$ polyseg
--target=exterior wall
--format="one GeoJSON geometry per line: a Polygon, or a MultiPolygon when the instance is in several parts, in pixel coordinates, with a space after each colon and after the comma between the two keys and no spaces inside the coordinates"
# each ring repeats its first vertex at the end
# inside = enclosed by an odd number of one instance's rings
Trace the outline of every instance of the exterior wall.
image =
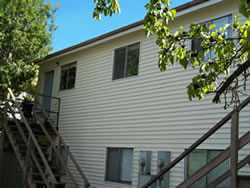
{"type": "MultiPolygon", "coordinates": [[[[142,30],[119,38],[52,61],[48,63],[41,64],[39,87],[44,88],[43,76],[46,71],[55,69],[54,94],[62,99],[59,129],[79,163],[89,179],[92,186],[102,188],[116,188],[137,187],[139,167],[138,162],[140,151],[153,151],[152,162],[152,172],[156,174],[157,151],[171,151],[171,161],[187,148],[225,115],[230,111],[223,110],[223,104],[211,104],[212,96],[207,96],[205,100],[201,102],[195,100],[191,102],[187,99],[186,88],[192,77],[197,71],[192,69],[184,70],[178,66],[170,66],[167,72],[161,73],[157,65],[157,50],[154,37],[146,38],[142,30]],[[129,147],[134,148],[133,171],[132,186],[104,181],[105,174],[106,152],[106,147],[129,147]],[[139,75],[116,80],[112,80],[114,49],[130,44],[140,41],[140,52],[139,75]],[[77,67],[76,84],[74,89],[59,91],[60,71],[60,66],[77,60],[77,67]],[[58,61],[60,65],[56,65],[58,61]]],[[[174,29],[178,29],[180,25],[184,25],[187,30],[191,23],[199,23],[226,15],[236,13],[237,6],[236,1],[227,0],[228,2],[197,11],[187,16],[178,17],[171,26],[174,29]]],[[[207,141],[198,148],[202,149],[225,149],[230,144],[230,129],[228,124],[220,130],[207,141]]],[[[184,160],[171,171],[170,178],[170,187],[174,187],[184,180],[184,160]]],[[[248,117],[249,110],[244,110],[241,114],[240,131],[241,135],[249,130],[250,121],[248,117]]],[[[242,157],[249,153],[249,146],[240,153],[242,157]]],[[[241,172],[245,174],[250,172],[249,168],[244,168],[241,172]]]]}

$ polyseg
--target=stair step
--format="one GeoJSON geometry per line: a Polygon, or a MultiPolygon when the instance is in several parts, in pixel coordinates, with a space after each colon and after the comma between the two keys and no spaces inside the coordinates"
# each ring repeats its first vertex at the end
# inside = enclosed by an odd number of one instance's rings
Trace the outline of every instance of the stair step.
{"type": "MultiPolygon", "coordinates": [[[[8,126],[14,128],[16,127],[17,128],[16,122],[13,120],[12,121],[8,121],[8,126]]],[[[26,129],[26,127],[24,123],[19,120],[19,122],[18,120],[19,124],[21,127],[26,129]]]]}
{"type": "MultiPolygon", "coordinates": [[[[19,150],[19,151],[23,157],[23,159],[25,159],[27,152],[27,150],[19,150]]],[[[39,162],[43,160],[41,159],[38,152],[36,150],[35,155],[36,155],[39,162]]],[[[50,154],[48,154],[43,151],[43,153],[46,159],[48,159],[49,155],[50,154]]]]}
{"type": "Polygon", "coordinates": [[[17,137],[14,135],[12,135],[15,141],[15,143],[16,145],[25,144],[25,143],[21,136],[17,136],[17,137]]]}
{"type": "MultiPolygon", "coordinates": [[[[23,151],[27,151],[27,146],[23,143],[19,144],[17,146],[20,152],[23,151]]],[[[46,153],[48,146],[42,145],[40,145],[40,147],[43,153],[46,153]]],[[[36,149],[35,152],[38,152],[36,149]]]]}
{"type": "MultiPolygon", "coordinates": [[[[62,182],[58,182],[60,183],[54,184],[54,188],[64,188],[66,184],[67,183],[62,182]]],[[[44,185],[46,184],[42,181],[37,181],[36,180],[32,181],[34,184],[39,185],[44,185]]]]}
{"type": "MultiPolygon", "coordinates": [[[[41,125],[35,124],[34,124],[30,125],[30,126],[35,136],[45,136],[44,132],[43,131],[40,126],[41,125]]],[[[10,127],[11,132],[16,132],[14,133],[20,134],[16,124],[11,123],[9,127],[10,127]]],[[[47,130],[49,135],[54,136],[56,136],[56,134],[52,128],[50,126],[48,127],[45,126],[45,127],[47,130]]],[[[21,127],[26,136],[30,135],[29,134],[29,133],[24,124],[20,124],[21,127]]]]}
{"type": "MultiPolygon", "coordinates": [[[[31,173],[32,179],[32,181],[43,181],[42,176],[41,177],[40,173],[36,172],[32,172],[34,173],[31,173]]],[[[57,180],[58,182],[62,176],[63,175],[58,174],[54,174],[54,175],[57,180]]]]}
{"type": "MultiPolygon", "coordinates": [[[[16,131],[11,131],[12,135],[13,133],[14,138],[21,138],[22,140],[22,136],[20,132],[16,131]]],[[[29,137],[29,133],[28,132],[24,132],[24,134],[28,140],[29,137]]],[[[38,135],[34,134],[36,138],[37,139],[38,139],[40,135],[38,135]]]]}
{"type": "MultiPolygon", "coordinates": [[[[50,167],[50,168],[52,171],[52,172],[57,174],[56,171],[57,171],[57,167],[53,164],[52,165],[51,161],[48,161],[48,163],[50,167]]],[[[39,165],[40,164],[43,171],[45,171],[45,167],[42,161],[39,161],[39,165]]],[[[34,166],[32,174],[33,173],[39,173],[38,168],[37,170],[36,166],[34,166]]]]}
{"type": "MultiPolygon", "coordinates": [[[[41,178],[41,177],[40,173],[36,172],[33,172],[31,173],[32,177],[35,176],[41,178]]],[[[63,176],[65,177],[65,176],[61,174],[56,174],[55,172],[54,177],[55,175],[56,179],[63,176]]]]}

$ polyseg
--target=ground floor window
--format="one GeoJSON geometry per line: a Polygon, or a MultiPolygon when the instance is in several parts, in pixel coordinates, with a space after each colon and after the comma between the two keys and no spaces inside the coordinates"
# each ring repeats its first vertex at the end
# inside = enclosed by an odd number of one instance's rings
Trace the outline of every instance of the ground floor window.
{"type": "Polygon", "coordinates": [[[105,180],[108,181],[123,183],[128,183],[129,185],[132,181],[132,171],[133,153],[133,149],[131,148],[107,148],[107,154],[106,169],[106,173],[105,180]]]}
{"type": "MultiPolygon", "coordinates": [[[[196,150],[187,156],[187,177],[189,177],[198,170],[219,155],[222,151],[223,150],[196,150]]],[[[215,180],[215,179],[221,175],[229,169],[229,160],[226,160],[221,164],[211,171],[209,173],[194,184],[190,187],[195,188],[197,188],[204,187],[215,180]]],[[[216,187],[221,188],[228,188],[229,186],[229,180],[227,179],[219,185],[216,187]]]]}

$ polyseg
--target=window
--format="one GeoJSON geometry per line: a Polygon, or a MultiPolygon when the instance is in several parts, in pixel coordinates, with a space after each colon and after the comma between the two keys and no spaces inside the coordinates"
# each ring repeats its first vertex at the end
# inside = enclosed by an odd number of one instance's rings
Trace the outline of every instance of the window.
{"type": "MultiPolygon", "coordinates": [[[[187,160],[187,177],[189,177],[198,170],[220,154],[223,151],[221,150],[195,150],[190,154],[188,155],[187,160]]],[[[206,187],[204,186],[214,181],[217,177],[221,175],[229,169],[229,160],[226,160],[214,169],[207,174],[207,175],[203,177],[198,181],[191,186],[191,188],[195,188],[206,187]]],[[[227,179],[220,184],[216,187],[221,188],[225,188],[229,187],[229,182],[227,179]]]]}
{"type": "Polygon", "coordinates": [[[76,62],[75,62],[73,63],[72,63],[65,65],[61,67],[61,77],[60,86],[60,90],[71,89],[75,87],[76,71],[76,62]]]}
{"type": "Polygon", "coordinates": [[[117,49],[115,51],[114,63],[113,76],[113,80],[116,79],[138,75],[139,54],[139,48],[140,44],[138,43],[131,45],[117,49]]]}
{"type": "Polygon", "coordinates": [[[107,155],[106,174],[106,178],[104,178],[108,181],[123,183],[127,183],[130,184],[132,180],[132,171],[133,153],[133,149],[129,148],[107,148],[107,155]]]}
{"type": "MultiPolygon", "coordinates": [[[[210,21],[203,24],[206,25],[208,27],[213,24],[217,25],[216,26],[211,32],[216,31],[214,30],[219,30],[220,27],[224,27],[224,25],[228,23],[228,24],[232,23],[232,15],[229,15],[227,16],[213,20],[210,21]]],[[[201,45],[202,40],[200,39],[196,39],[198,40],[192,40],[192,49],[193,51],[196,50],[199,52],[201,52],[203,51],[203,47],[201,45]]],[[[216,56],[211,50],[204,59],[204,60],[208,60],[208,58],[214,59],[216,56]]],[[[229,28],[227,31],[227,38],[232,37],[232,28],[229,28]]]]}

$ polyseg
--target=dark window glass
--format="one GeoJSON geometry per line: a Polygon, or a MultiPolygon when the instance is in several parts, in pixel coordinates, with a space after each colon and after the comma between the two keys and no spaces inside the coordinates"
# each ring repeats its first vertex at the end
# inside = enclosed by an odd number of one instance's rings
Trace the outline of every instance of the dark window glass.
{"type": "MultiPolygon", "coordinates": [[[[188,155],[187,162],[187,177],[189,177],[193,174],[198,170],[203,167],[212,160],[219,155],[222,151],[220,150],[195,150],[195,151],[188,155]]],[[[229,160],[226,160],[211,171],[205,176],[203,177],[192,185],[191,188],[197,188],[204,187],[215,180],[215,179],[221,175],[229,169],[229,160]]],[[[219,188],[225,188],[229,187],[229,183],[228,179],[227,179],[217,186],[219,188]]]]}
{"type": "MultiPolygon", "coordinates": [[[[232,23],[232,16],[230,15],[228,16],[227,16],[213,20],[212,20],[208,22],[203,24],[206,25],[208,28],[211,24],[215,24],[217,26],[210,32],[216,31],[214,30],[219,30],[220,27],[224,27],[225,24],[229,24],[232,23]]],[[[196,50],[200,53],[204,52],[203,51],[203,47],[201,45],[201,39],[195,39],[197,40],[192,40],[192,49],[193,51],[196,50]]],[[[215,52],[210,51],[206,56],[204,59],[204,60],[208,60],[208,58],[214,59],[217,56],[213,53],[215,52]]],[[[232,28],[229,28],[227,31],[227,38],[232,37],[232,28]]]]}
{"type": "Polygon", "coordinates": [[[71,89],[75,87],[76,71],[76,63],[72,63],[61,67],[61,74],[60,89],[63,90],[67,89],[71,89]]]}
{"type": "Polygon", "coordinates": [[[113,79],[115,79],[127,77],[131,76],[138,75],[139,56],[139,43],[138,43],[131,45],[115,50],[114,66],[113,75],[113,79]]]}
{"type": "Polygon", "coordinates": [[[107,166],[106,179],[112,181],[117,181],[119,180],[120,168],[119,162],[120,164],[119,155],[120,155],[119,152],[120,152],[119,149],[115,148],[109,148],[108,150],[107,159],[108,157],[107,166]]]}
{"type": "Polygon", "coordinates": [[[69,73],[68,84],[68,89],[74,88],[75,84],[76,72],[76,67],[73,67],[69,69],[69,73]]]}
{"type": "Polygon", "coordinates": [[[61,82],[60,89],[66,89],[67,87],[67,77],[68,71],[66,70],[62,70],[61,73],[61,82]]]}
{"type": "Polygon", "coordinates": [[[201,45],[202,40],[200,39],[193,39],[192,42],[192,49],[193,51],[196,50],[199,52],[202,52],[203,51],[203,47],[201,45]]]}
{"type": "Polygon", "coordinates": [[[126,48],[121,48],[123,49],[119,49],[115,50],[115,57],[114,72],[114,79],[123,78],[124,76],[125,63],[126,53],[126,48]]]}
{"type": "Polygon", "coordinates": [[[128,47],[127,64],[127,71],[126,76],[129,76],[138,75],[138,71],[139,57],[139,44],[134,44],[136,45],[132,45],[128,47]]]}
{"type": "Polygon", "coordinates": [[[133,149],[129,148],[107,148],[107,155],[106,174],[106,180],[108,181],[124,183],[131,183],[132,179],[132,171],[133,153],[133,149]]]}

